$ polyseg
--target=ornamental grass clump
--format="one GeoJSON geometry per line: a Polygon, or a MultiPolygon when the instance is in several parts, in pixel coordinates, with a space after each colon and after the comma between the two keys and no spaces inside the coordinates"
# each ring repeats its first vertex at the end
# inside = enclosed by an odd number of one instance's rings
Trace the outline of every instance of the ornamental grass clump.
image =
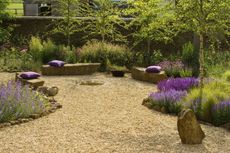
{"type": "Polygon", "coordinates": [[[42,113],[45,109],[46,105],[48,102],[39,94],[35,91],[31,90],[28,86],[24,86],[19,82],[10,81],[6,84],[1,84],[0,87],[0,122],[5,122],[18,119],[21,118],[26,118],[33,114],[38,114],[42,113]]]}
{"type": "Polygon", "coordinates": [[[187,91],[178,91],[173,89],[171,90],[161,92],[151,93],[149,96],[152,102],[152,105],[156,105],[161,107],[165,107],[168,113],[174,113],[178,114],[181,110],[181,105],[180,101],[187,95],[187,91]]]}
{"type": "Polygon", "coordinates": [[[200,101],[200,89],[196,88],[192,89],[188,94],[185,99],[184,98],[183,105],[184,107],[193,109],[199,119],[212,123],[214,118],[215,118],[215,112],[213,115],[212,108],[216,105],[220,105],[220,102],[225,101],[228,99],[229,99],[230,93],[230,84],[225,82],[221,82],[219,81],[217,82],[212,82],[205,85],[203,89],[203,94],[202,101],[200,101]]]}
{"type": "Polygon", "coordinates": [[[199,80],[197,78],[191,77],[186,77],[184,78],[172,78],[159,82],[157,86],[160,91],[168,91],[173,89],[175,90],[182,91],[186,90],[187,91],[194,87],[197,87],[199,84],[199,80]]]}
{"type": "Polygon", "coordinates": [[[217,125],[222,125],[226,123],[230,122],[230,100],[226,101],[223,101],[217,104],[213,105],[212,110],[212,112],[213,124],[219,126],[217,125]]]}

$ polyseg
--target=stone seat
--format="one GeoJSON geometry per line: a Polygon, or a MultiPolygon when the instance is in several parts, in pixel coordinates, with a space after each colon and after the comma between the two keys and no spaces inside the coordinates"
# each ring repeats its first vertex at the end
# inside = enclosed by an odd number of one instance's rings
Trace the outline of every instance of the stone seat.
{"type": "Polygon", "coordinates": [[[100,66],[100,63],[77,63],[75,64],[66,64],[62,67],[54,67],[47,65],[43,65],[41,71],[42,71],[42,75],[54,76],[55,75],[89,75],[95,73],[100,66]]]}
{"type": "Polygon", "coordinates": [[[145,72],[145,68],[139,67],[133,67],[131,72],[132,74],[132,78],[133,78],[137,80],[148,82],[156,84],[160,81],[167,79],[167,76],[164,71],[162,71],[159,73],[149,73],[145,72]]]}
{"type": "Polygon", "coordinates": [[[19,81],[24,85],[28,85],[34,89],[37,89],[39,86],[43,86],[45,82],[45,81],[40,78],[34,79],[24,79],[20,77],[20,74],[22,74],[17,72],[15,75],[15,81],[19,81]]]}

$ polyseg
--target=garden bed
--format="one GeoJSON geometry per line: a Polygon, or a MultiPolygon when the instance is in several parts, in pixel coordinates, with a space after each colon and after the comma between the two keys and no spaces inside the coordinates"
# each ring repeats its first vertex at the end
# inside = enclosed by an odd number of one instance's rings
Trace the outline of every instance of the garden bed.
{"type": "Polygon", "coordinates": [[[216,126],[222,126],[226,127],[230,130],[229,122],[230,124],[230,101],[229,103],[230,95],[230,90],[228,82],[214,81],[210,81],[206,83],[202,91],[203,93],[201,101],[200,98],[200,90],[198,87],[199,83],[199,79],[191,77],[185,78],[171,78],[167,80],[162,81],[158,83],[158,91],[149,94],[148,98],[144,99],[142,104],[148,107],[148,108],[156,110],[165,113],[177,114],[184,109],[192,109],[196,115],[199,120],[210,123],[216,126]]]}

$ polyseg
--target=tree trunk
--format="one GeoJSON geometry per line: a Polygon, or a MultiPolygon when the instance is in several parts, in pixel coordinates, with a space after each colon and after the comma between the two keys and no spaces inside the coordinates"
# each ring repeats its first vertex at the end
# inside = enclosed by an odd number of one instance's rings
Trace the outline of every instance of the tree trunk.
{"type": "Polygon", "coordinates": [[[147,51],[148,59],[147,57],[148,61],[147,60],[149,66],[151,63],[150,64],[151,60],[150,59],[151,55],[150,57],[151,53],[150,55],[151,47],[151,40],[149,38],[147,41],[147,51]]]}
{"type": "Polygon", "coordinates": [[[67,45],[70,46],[70,0],[68,0],[67,11],[67,45]]]}
{"type": "Polygon", "coordinates": [[[199,54],[200,70],[200,100],[202,103],[203,95],[204,79],[204,34],[202,33],[200,33],[199,36],[200,43],[199,54]]]}

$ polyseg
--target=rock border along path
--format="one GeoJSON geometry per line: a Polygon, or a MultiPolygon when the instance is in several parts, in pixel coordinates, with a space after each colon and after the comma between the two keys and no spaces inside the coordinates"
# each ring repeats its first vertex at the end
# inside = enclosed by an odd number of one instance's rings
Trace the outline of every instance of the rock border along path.
{"type": "MultiPolygon", "coordinates": [[[[103,74],[99,73],[91,76],[44,77],[47,86],[53,85],[60,87],[60,92],[56,98],[63,106],[63,108],[49,115],[30,122],[5,128],[0,129],[0,153],[42,153],[75,153],[79,152],[88,153],[94,152],[101,153],[154,153],[159,152],[174,153],[187,153],[192,152],[197,153],[214,152],[219,153],[230,152],[230,133],[224,129],[205,125],[201,125],[206,135],[202,145],[182,145],[177,130],[177,117],[163,114],[149,109],[141,105],[143,99],[147,96],[149,92],[156,90],[156,86],[152,84],[136,81],[129,76],[124,78],[116,78],[103,74]],[[103,82],[105,84],[96,86],[79,85],[78,82],[92,80],[103,82]]],[[[14,74],[4,73],[0,73],[0,79],[7,81],[10,77],[14,79],[14,74]]]]}

